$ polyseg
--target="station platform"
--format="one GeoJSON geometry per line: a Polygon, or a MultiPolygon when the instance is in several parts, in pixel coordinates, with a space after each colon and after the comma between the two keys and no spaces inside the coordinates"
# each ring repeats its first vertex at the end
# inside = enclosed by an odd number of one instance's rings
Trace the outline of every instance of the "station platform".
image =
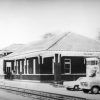
{"type": "Polygon", "coordinates": [[[64,86],[60,85],[56,85],[56,86],[50,83],[42,83],[38,81],[24,80],[9,80],[1,79],[0,81],[0,85],[8,86],[12,87],[10,86],[20,88],[33,90],[47,92],[59,94],[72,96],[85,98],[89,100],[100,100],[100,94],[95,94],[97,95],[93,94],[86,94],[81,91],[70,91],[66,90],[66,88],[64,86]]]}

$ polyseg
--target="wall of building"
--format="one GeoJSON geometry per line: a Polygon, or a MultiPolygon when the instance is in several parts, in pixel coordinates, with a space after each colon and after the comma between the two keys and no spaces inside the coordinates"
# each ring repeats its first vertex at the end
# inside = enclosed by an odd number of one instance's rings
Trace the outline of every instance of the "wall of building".
{"type": "Polygon", "coordinates": [[[83,73],[81,74],[86,73],[86,69],[85,58],[83,57],[62,57],[61,62],[61,72],[62,74],[66,73],[64,70],[64,65],[65,59],[70,60],[70,71],[71,69],[70,74],[76,74],[83,73]]]}
{"type": "MultiPolygon", "coordinates": [[[[59,55],[56,55],[56,56],[56,60],[54,63],[53,58],[54,57],[49,57],[42,59],[42,58],[41,56],[39,60],[39,57],[36,57],[24,59],[20,59],[15,61],[15,60],[10,61],[8,60],[5,61],[4,68],[8,67],[6,65],[7,62],[11,62],[12,63],[11,65],[12,67],[10,68],[14,71],[14,75],[12,72],[13,78],[14,79],[34,80],[47,81],[52,81],[57,80],[55,81],[62,80],[74,80],[78,78],[78,77],[85,76],[86,74],[86,66],[84,62],[84,58],[82,57],[69,57],[65,56],[60,58],[60,59],[58,59],[59,55]],[[65,69],[64,67],[65,65],[63,64],[67,64],[66,68],[69,66],[68,64],[70,64],[70,71],[68,72],[70,73],[66,73],[67,71],[65,73],[65,70],[69,70],[69,69],[65,69]],[[69,62],[65,62],[67,61],[69,61],[69,62]],[[57,60],[61,60],[59,61],[57,60]],[[65,60],[66,58],[66,61],[65,60]]],[[[6,77],[7,79],[7,74],[6,77]]]]}

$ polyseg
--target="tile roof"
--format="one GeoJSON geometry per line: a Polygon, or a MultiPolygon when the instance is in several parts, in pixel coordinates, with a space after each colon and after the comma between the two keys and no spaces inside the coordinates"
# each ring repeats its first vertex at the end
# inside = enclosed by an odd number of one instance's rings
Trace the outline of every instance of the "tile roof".
{"type": "Polygon", "coordinates": [[[13,44],[11,45],[10,45],[2,49],[2,51],[9,51],[13,52],[19,49],[20,48],[21,48],[25,45],[23,44],[13,44]]]}
{"type": "Polygon", "coordinates": [[[91,52],[100,52],[100,42],[86,37],[76,34],[71,33],[69,34],[68,34],[59,41],[55,44],[57,45],[54,45],[50,48],[47,50],[59,51],[57,50],[64,51],[76,51],[91,52]]]}
{"type": "Polygon", "coordinates": [[[100,52],[100,42],[99,42],[95,40],[90,39],[86,37],[76,34],[72,33],[63,33],[65,34],[55,35],[49,38],[45,39],[42,40],[36,43],[31,43],[24,46],[18,50],[14,53],[11,54],[7,56],[7,58],[16,57],[16,56],[19,57],[25,57],[25,56],[27,57],[29,55],[34,56],[34,54],[41,54],[42,51],[73,51],[77,52],[75,51],[84,52],[100,52]]]}

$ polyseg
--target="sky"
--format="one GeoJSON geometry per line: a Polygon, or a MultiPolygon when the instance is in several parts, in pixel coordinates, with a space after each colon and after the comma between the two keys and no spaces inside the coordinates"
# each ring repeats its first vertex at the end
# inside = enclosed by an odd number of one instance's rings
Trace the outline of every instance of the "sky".
{"type": "Polygon", "coordinates": [[[100,32],[100,0],[0,0],[0,49],[15,43],[18,44],[25,44],[34,41],[38,41],[44,34],[52,32],[71,32],[79,34],[84,35],[91,38],[96,38],[98,32],[100,32]]]}

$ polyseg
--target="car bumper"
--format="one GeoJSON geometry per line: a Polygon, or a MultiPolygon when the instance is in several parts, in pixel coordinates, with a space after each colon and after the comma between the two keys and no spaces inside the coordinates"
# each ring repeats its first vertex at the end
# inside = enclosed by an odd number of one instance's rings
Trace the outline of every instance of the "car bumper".
{"type": "Polygon", "coordinates": [[[92,88],[89,86],[83,86],[83,85],[79,87],[82,89],[86,89],[90,90],[92,88]]]}
{"type": "Polygon", "coordinates": [[[66,88],[74,89],[73,88],[75,87],[71,86],[67,86],[66,88]]]}

